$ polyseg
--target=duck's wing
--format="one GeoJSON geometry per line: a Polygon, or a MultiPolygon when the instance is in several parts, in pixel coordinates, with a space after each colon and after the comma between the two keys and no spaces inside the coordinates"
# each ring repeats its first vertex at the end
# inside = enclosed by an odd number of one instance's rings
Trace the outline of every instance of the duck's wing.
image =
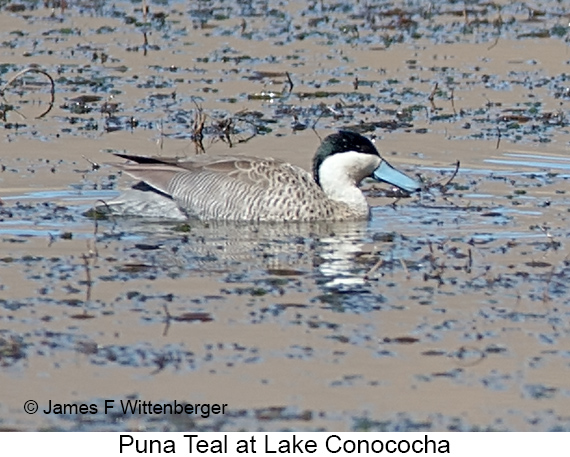
{"type": "Polygon", "coordinates": [[[239,156],[197,156],[191,159],[148,157],[124,154],[114,154],[135,163],[120,164],[112,163],[111,165],[146,183],[157,190],[170,195],[172,191],[172,180],[181,174],[185,176],[185,185],[190,186],[192,180],[201,181],[207,176],[210,178],[223,177],[228,180],[236,180],[245,185],[259,187],[270,186],[271,178],[288,170],[290,166],[281,161],[269,158],[263,159],[257,157],[239,156]]]}

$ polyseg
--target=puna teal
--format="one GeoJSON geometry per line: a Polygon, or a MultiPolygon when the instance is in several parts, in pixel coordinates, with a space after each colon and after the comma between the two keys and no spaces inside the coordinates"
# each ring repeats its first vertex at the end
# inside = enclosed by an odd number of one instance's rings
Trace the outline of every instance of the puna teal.
{"type": "Polygon", "coordinates": [[[144,157],[122,154],[116,154],[134,163],[113,165],[142,181],[115,200],[106,203],[105,208],[116,214],[178,219],[193,218],[204,220],[247,221],[341,221],[367,219],[370,214],[369,204],[358,186],[364,178],[371,177],[391,184],[408,192],[413,192],[421,189],[421,183],[394,169],[381,157],[371,141],[359,134],[349,131],[340,131],[325,137],[314,156],[312,174],[299,167],[275,159],[235,156],[197,156],[191,159],[169,159],[144,157]]]}

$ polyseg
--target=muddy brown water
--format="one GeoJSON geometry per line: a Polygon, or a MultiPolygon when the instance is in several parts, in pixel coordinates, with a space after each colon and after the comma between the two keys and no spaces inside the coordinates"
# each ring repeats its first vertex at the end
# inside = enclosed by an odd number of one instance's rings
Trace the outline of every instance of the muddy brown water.
{"type": "Polygon", "coordinates": [[[0,76],[3,87],[0,192],[0,429],[10,430],[570,430],[570,358],[568,224],[570,54],[567,10],[558,2],[499,2],[476,5],[453,4],[427,7],[425,2],[382,2],[378,5],[318,2],[186,3],[149,1],[146,16],[139,3],[70,2],[67,8],[48,9],[41,2],[9,3],[0,9],[0,76]],[[93,221],[82,214],[98,200],[111,198],[132,182],[105,163],[115,161],[109,151],[168,156],[195,154],[198,116],[202,115],[204,153],[274,156],[308,168],[319,138],[339,128],[354,128],[376,139],[380,151],[395,165],[430,182],[450,179],[458,160],[462,166],[444,193],[436,189],[394,203],[377,185],[365,185],[373,210],[369,223],[258,226],[124,220],[93,221]],[[108,399],[228,405],[225,413],[211,416],[102,413],[108,399]],[[97,414],[44,414],[49,402],[96,405],[97,414]],[[50,79],[42,72],[20,72],[35,65],[54,79],[55,101],[50,107],[50,79]],[[37,400],[41,411],[32,415],[23,411],[26,400],[37,400]]]}

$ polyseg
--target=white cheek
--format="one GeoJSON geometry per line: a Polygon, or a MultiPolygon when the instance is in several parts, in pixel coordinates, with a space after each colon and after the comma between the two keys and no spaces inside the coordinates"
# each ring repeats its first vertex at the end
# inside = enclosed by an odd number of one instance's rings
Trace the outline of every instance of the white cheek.
{"type": "Polygon", "coordinates": [[[331,199],[344,202],[353,207],[357,207],[362,209],[362,211],[366,211],[368,207],[364,196],[357,186],[364,177],[370,176],[382,160],[378,156],[350,151],[348,152],[334,154],[323,161],[319,169],[319,177],[321,186],[324,191],[331,199]]]}
{"type": "Polygon", "coordinates": [[[350,152],[338,153],[326,158],[320,167],[319,172],[320,182],[328,181],[332,184],[337,183],[337,184],[344,183],[347,185],[357,185],[364,178],[371,175],[380,164],[381,160],[379,156],[349,151],[350,152]]]}

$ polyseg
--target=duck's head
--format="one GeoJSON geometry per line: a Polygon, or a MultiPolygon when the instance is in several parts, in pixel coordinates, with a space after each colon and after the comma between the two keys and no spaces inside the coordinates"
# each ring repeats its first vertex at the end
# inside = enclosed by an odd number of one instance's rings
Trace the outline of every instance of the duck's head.
{"type": "Polygon", "coordinates": [[[351,185],[358,185],[364,178],[371,177],[379,181],[385,182],[411,193],[421,189],[421,182],[411,178],[391,166],[386,160],[381,157],[373,144],[370,140],[355,132],[342,130],[337,133],[331,134],[324,139],[316,152],[313,163],[313,175],[316,182],[324,189],[345,184],[347,179],[351,185]]]}

